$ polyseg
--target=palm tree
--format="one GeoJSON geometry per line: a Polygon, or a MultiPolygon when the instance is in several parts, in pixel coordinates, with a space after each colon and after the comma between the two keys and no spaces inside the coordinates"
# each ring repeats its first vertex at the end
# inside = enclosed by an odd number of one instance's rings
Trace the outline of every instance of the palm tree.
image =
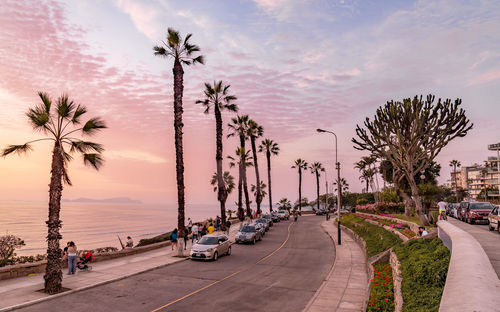
{"type": "Polygon", "coordinates": [[[234,211],[230,209],[228,209],[227,212],[228,215],[229,213],[229,219],[233,218],[232,217],[232,213],[233,215],[234,211]]]}
{"type": "MultiPolygon", "coordinates": [[[[221,220],[222,218],[221,227],[224,232],[226,228],[226,215],[225,204],[227,197],[233,190],[235,186],[234,178],[229,171],[225,171],[222,175],[222,182],[223,182],[222,186],[224,189],[224,194],[223,203],[221,200],[221,209],[224,208],[224,211],[221,210],[221,220]]],[[[214,192],[218,192],[220,195],[220,186],[221,188],[218,172],[214,173],[210,182],[213,187],[214,192]]]]}
{"type": "MultiPolygon", "coordinates": [[[[347,182],[344,178],[340,178],[340,195],[342,199],[342,193],[347,193],[349,189],[349,184],[347,182]]],[[[337,182],[333,182],[333,185],[337,186],[338,183],[337,182]]],[[[337,187],[336,186],[335,191],[337,191],[337,187]]]]}
{"type": "Polygon", "coordinates": [[[257,182],[262,180],[260,178],[258,165],[257,154],[257,150],[255,140],[263,135],[263,127],[259,125],[253,120],[249,120],[248,123],[247,135],[250,139],[253,156],[254,164],[256,179],[256,196],[257,214],[261,214],[261,210],[260,206],[263,199],[261,188],[261,184],[257,182]]]}
{"type": "Polygon", "coordinates": [[[354,168],[359,170],[361,174],[360,179],[361,180],[363,181],[364,180],[366,184],[366,191],[367,193],[369,188],[369,184],[370,180],[367,177],[365,172],[366,170],[367,165],[365,161],[362,159],[355,163],[354,168]]]}
{"type": "MultiPolygon", "coordinates": [[[[362,173],[360,177],[358,178],[362,181],[365,181],[366,185],[366,192],[370,191],[369,190],[368,187],[370,186],[368,185],[373,185],[373,183],[369,183],[373,181],[373,176],[375,175],[375,171],[374,170],[370,168],[371,169],[365,169],[360,173],[362,173]]],[[[372,192],[374,191],[372,186],[372,192]]]]}
{"type": "Polygon", "coordinates": [[[210,108],[213,107],[216,124],[216,161],[217,171],[216,175],[218,194],[217,192],[217,197],[220,203],[222,230],[225,230],[226,224],[226,211],[225,204],[229,193],[226,188],[225,177],[226,172],[223,173],[223,144],[222,140],[223,136],[223,125],[221,111],[225,110],[233,112],[237,111],[237,105],[232,103],[237,99],[235,95],[228,95],[229,85],[224,85],[221,81],[215,82],[215,80],[213,86],[205,82],[205,99],[196,101],[197,104],[203,104],[206,114],[210,113],[210,108]]]}
{"type": "Polygon", "coordinates": [[[268,179],[268,183],[269,189],[268,187],[269,195],[269,207],[271,213],[272,211],[272,199],[271,178],[271,155],[278,155],[280,150],[277,143],[276,143],[272,140],[268,139],[264,139],[261,143],[259,147],[259,152],[261,152],[265,151],[266,153],[267,163],[268,179]]]}
{"type": "Polygon", "coordinates": [[[291,204],[290,200],[286,198],[283,198],[278,202],[279,208],[280,209],[289,211],[291,208],[292,207],[291,204]]]}
{"type": "Polygon", "coordinates": [[[47,93],[39,92],[38,94],[42,103],[30,109],[26,114],[34,131],[43,133],[46,137],[41,139],[31,141],[21,145],[10,145],[1,152],[3,157],[13,153],[21,154],[32,150],[32,143],[39,141],[54,141],[54,146],[52,152],[51,177],[49,188],[49,209],[47,225],[48,229],[47,241],[48,245],[47,252],[47,263],[44,278],[45,282],[44,291],[50,294],[54,294],[62,291],[62,252],[58,241],[62,238],[59,231],[62,226],[60,218],[60,204],[63,187],[63,182],[71,186],[71,181],[68,174],[68,164],[73,158],[73,154],[77,153],[82,154],[84,164],[89,165],[98,170],[104,162],[100,154],[104,151],[103,145],[75,138],[78,131],[83,135],[94,135],[100,130],[106,128],[104,121],[97,117],[90,119],[82,125],[81,118],[87,111],[85,106],[75,104],[67,95],[60,96],[54,107],[51,99],[47,93]],[[65,144],[69,148],[69,152],[65,148],[65,144]]]}
{"type": "Polygon", "coordinates": [[[319,198],[320,194],[320,189],[319,182],[320,172],[324,172],[325,170],[320,162],[316,162],[311,165],[310,166],[311,173],[316,175],[317,189],[317,209],[319,212],[320,200],[319,198]]]}
{"type": "MultiPolygon", "coordinates": [[[[265,190],[267,186],[264,182],[264,181],[261,180],[260,187],[261,195],[263,199],[267,194],[267,192],[265,190]]],[[[250,187],[251,192],[253,192],[255,198],[257,198],[257,186],[253,184],[251,184],[251,189],[250,187]]]]}
{"type": "Polygon", "coordinates": [[[451,160],[449,164],[450,167],[453,167],[453,172],[454,182],[453,180],[454,185],[454,189],[456,196],[456,201],[458,202],[457,182],[456,179],[456,168],[461,166],[461,163],[457,160],[451,160]]]}
{"type": "Polygon", "coordinates": [[[294,164],[291,168],[295,168],[298,169],[299,179],[299,212],[301,212],[302,202],[301,184],[302,182],[302,170],[307,170],[307,165],[308,165],[306,161],[299,158],[299,159],[296,160],[294,164]]]}
{"type": "Polygon", "coordinates": [[[248,189],[247,179],[246,172],[246,166],[244,164],[248,163],[246,159],[248,154],[245,147],[245,143],[248,138],[247,136],[248,130],[248,126],[249,118],[247,114],[242,116],[237,116],[237,118],[232,118],[231,124],[227,124],[232,132],[227,136],[238,136],[240,140],[240,147],[243,151],[238,154],[241,158],[239,164],[240,165],[239,172],[240,173],[239,178],[241,181],[245,198],[247,216],[252,219],[248,189]]]}
{"type": "MultiPolygon", "coordinates": [[[[236,158],[232,156],[227,156],[228,159],[230,159],[230,168],[235,167],[237,164],[239,169],[238,193],[238,200],[237,204],[238,208],[238,217],[240,221],[244,221],[244,212],[242,204],[243,181],[244,169],[248,166],[252,166],[252,161],[251,163],[252,158],[249,154],[249,151],[245,151],[245,149],[240,147],[236,149],[235,153],[237,157],[236,158]],[[242,159],[246,159],[244,165],[242,165],[242,159]]],[[[248,196],[246,196],[247,210],[247,215],[249,214],[251,217],[251,212],[249,206],[250,202],[249,201],[248,196]]]]}
{"type": "MultiPolygon", "coordinates": [[[[168,28],[168,34],[165,42],[162,39],[162,45],[153,47],[154,55],[174,59],[173,76],[174,74],[174,123],[175,139],[176,161],[177,195],[178,197],[178,226],[180,237],[184,236],[184,226],[185,218],[184,211],[185,207],[184,188],[185,190],[184,181],[183,145],[182,134],[183,125],[182,118],[183,109],[182,105],[183,89],[183,64],[187,66],[193,65],[199,63],[204,65],[204,58],[202,55],[194,56],[200,50],[199,46],[189,43],[192,34],[188,34],[183,41],[180,33],[172,28],[168,28]]],[[[181,249],[182,245],[179,245],[179,252],[181,249]]]]}

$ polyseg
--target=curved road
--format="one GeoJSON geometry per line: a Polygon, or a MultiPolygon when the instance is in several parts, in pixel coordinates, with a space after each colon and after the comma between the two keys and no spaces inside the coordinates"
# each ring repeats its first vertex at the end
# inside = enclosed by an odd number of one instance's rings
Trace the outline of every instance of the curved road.
{"type": "Polygon", "coordinates": [[[322,229],[320,225],[324,218],[314,216],[300,217],[299,222],[283,221],[274,225],[261,242],[254,245],[232,245],[232,256],[221,257],[217,262],[184,261],[137,275],[125,279],[30,306],[20,311],[204,311],[302,311],[330,270],[333,264],[335,250],[331,239],[322,229]]]}
{"type": "Polygon", "coordinates": [[[489,258],[490,261],[499,278],[500,278],[500,236],[498,231],[489,231],[488,225],[482,224],[474,224],[472,225],[458,220],[448,216],[448,221],[454,225],[458,227],[472,235],[480,244],[483,248],[489,258]]]}

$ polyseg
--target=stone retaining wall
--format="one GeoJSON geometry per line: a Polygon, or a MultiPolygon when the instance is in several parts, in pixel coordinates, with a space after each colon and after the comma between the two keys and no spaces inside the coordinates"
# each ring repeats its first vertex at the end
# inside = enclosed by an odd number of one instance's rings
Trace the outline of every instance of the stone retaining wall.
{"type": "Polygon", "coordinates": [[[394,287],[394,294],[395,312],[401,312],[404,302],[401,289],[402,285],[402,278],[401,265],[396,255],[392,249],[390,249],[390,253],[389,262],[391,266],[392,270],[394,287]]]}

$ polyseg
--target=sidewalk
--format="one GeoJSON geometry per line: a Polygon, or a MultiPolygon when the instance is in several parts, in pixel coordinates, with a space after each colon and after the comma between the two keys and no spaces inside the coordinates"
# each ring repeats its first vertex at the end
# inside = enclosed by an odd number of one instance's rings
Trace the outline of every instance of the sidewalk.
{"type": "Polygon", "coordinates": [[[342,230],[342,245],[337,245],[337,228],[333,221],[325,221],[321,224],[324,229],[331,237],[334,242],[336,250],[336,255],[335,262],[330,272],[323,283],[317,291],[304,310],[308,312],[319,312],[328,311],[347,312],[362,311],[368,298],[368,275],[365,256],[359,245],[346,233],[342,230]]]}
{"type": "MultiPolygon", "coordinates": [[[[76,275],[67,275],[66,269],[63,270],[63,287],[71,290],[59,294],[50,296],[40,291],[44,288],[43,273],[24,277],[0,281],[0,312],[12,310],[16,307],[24,305],[29,305],[38,302],[47,300],[107,283],[125,278],[136,274],[151,270],[188,259],[183,257],[177,257],[177,250],[172,250],[170,245],[162,248],[138,254],[91,264],[93,269],[90,272],[77,270],[76,275]]],[[[240,228],[239,224],[235,224],[230,230],[229,238],[233,241],[236,234],[240,228]]],[[[188,253],[192,245],[189,239],[185,255],[188,253]]]]}

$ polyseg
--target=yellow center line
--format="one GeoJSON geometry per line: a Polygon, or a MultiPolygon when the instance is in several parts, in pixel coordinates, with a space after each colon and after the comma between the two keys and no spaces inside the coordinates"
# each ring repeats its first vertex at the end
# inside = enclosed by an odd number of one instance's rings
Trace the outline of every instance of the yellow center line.
{"type": "Polygon", "coordinates": [[[221,279],[215,281],[201,288],[186,295],[182,297],[172,301],[158,308],[151,311],[152,312],[156,312],[161,310],[171,305],[183,300],[200,292],[227,279],[228,279],[238,274],[248,270],[258,264],[267,259],[283,248],[289,239],[290,235],[290,228],[295,223],[291,223],[288,227],[288,231],[287,236],[284,242],[275,250],[266,256],[262,258],[256,262],[245,267],[240,270],[233,273],[221,279]]]}

